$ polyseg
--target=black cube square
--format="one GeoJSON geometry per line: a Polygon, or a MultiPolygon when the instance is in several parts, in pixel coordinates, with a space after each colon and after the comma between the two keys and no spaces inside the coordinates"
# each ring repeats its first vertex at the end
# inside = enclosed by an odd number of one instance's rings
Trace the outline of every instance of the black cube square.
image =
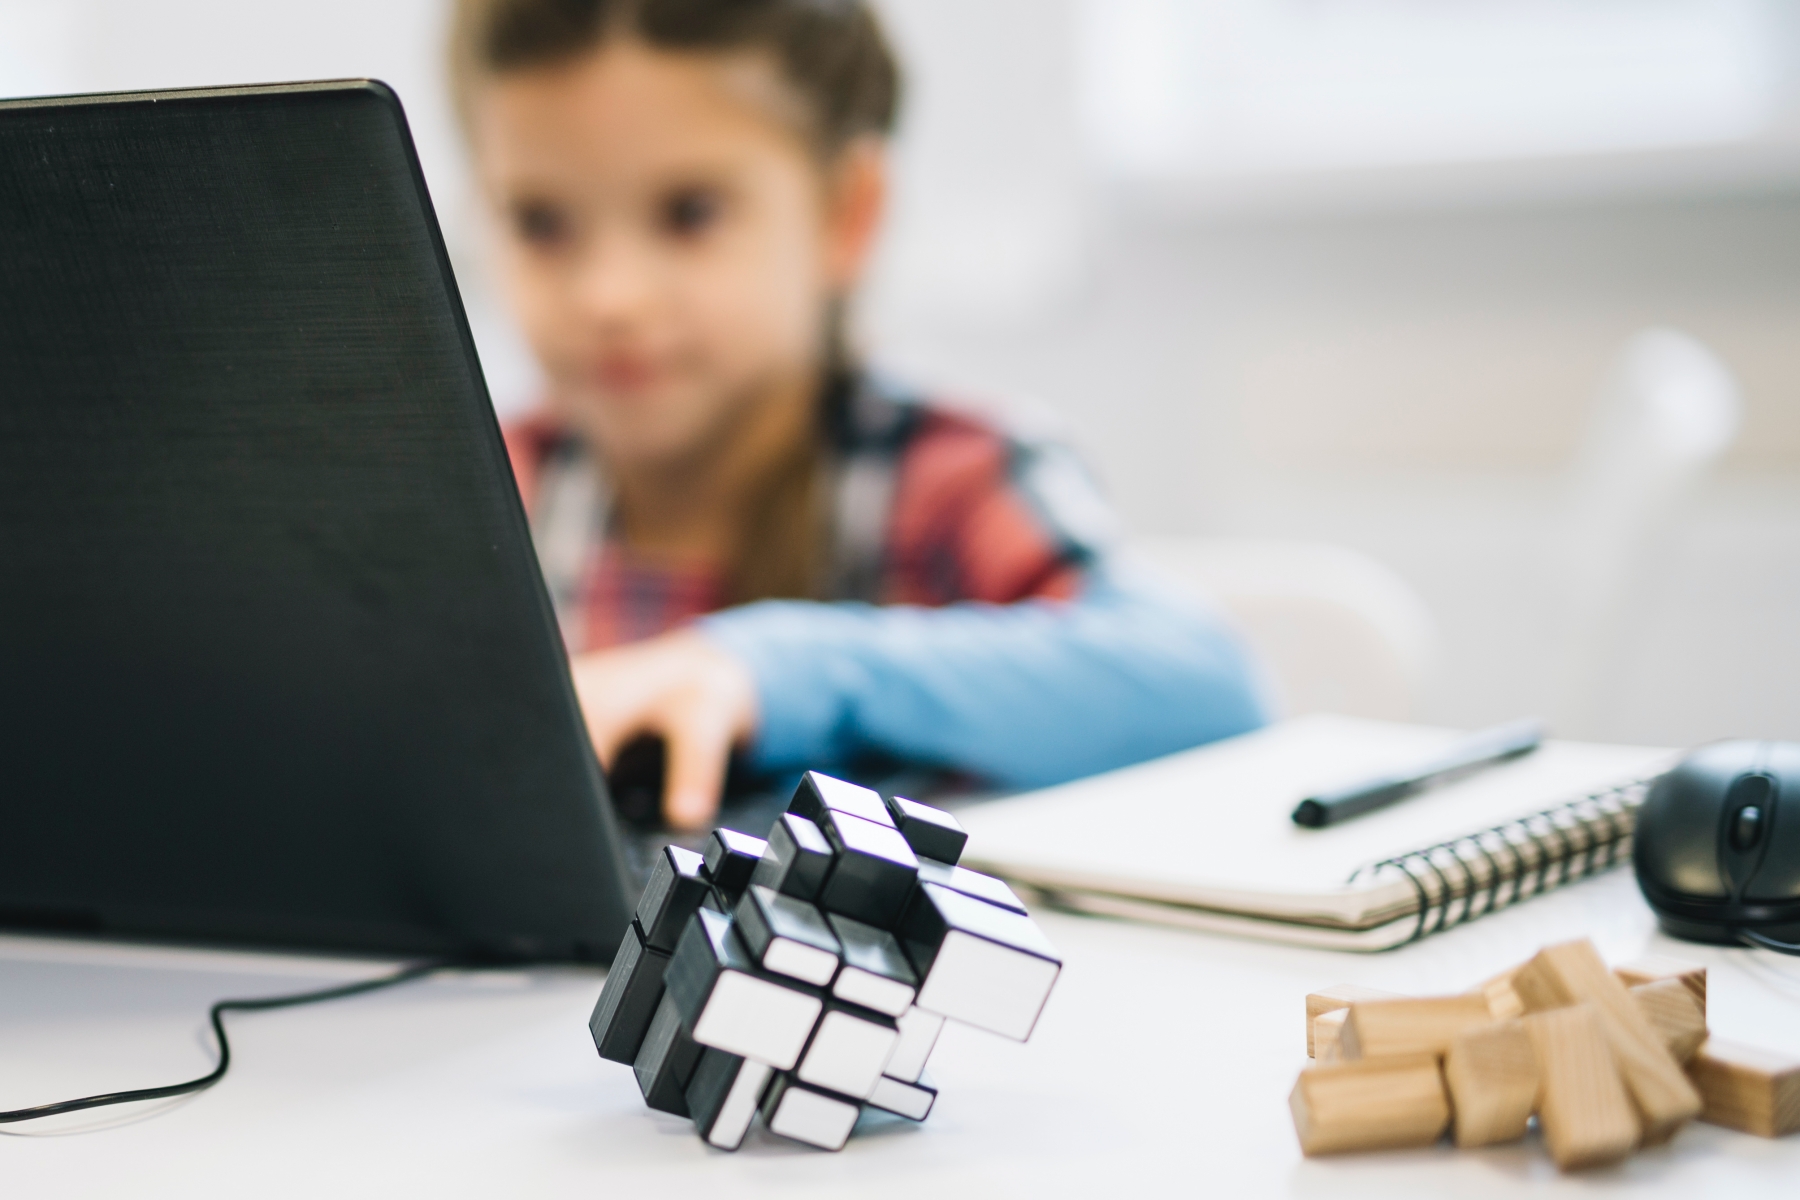
{"type": "Polygon", "coordinates": [[[764,1091],[773,1072],[768,1065],[706,1047],[685,1092],[688,1110],[701,1136],[710,1144],[722,1150],[733,1151],[739,1148],[755,1116],[764,1091]]]}
{"type": "Polygon", "coordinates": [[[824,1001],[818,989],[760,970],[736,936],[731,917],[705,908],[697,911],[665,973],[666,998],[676,1007],[687,1030],[697,1042],[782,1069],[792,1068],[812,1033],[824,1001]]]}
{"type": "Polygon", "coordinates": [[[974,897],[1021,914],[1028,914],[1025,905],[1005,882],[995,877],[921,857],[919,872],[920,881],[934,883],[965,895],[974,897]]]}
{"type": "Polygon", "coordinates": [[[646,944],[665,953],[672,951],[687,925],[688,920],[706,898],[711,889],[702,855],[674,845],[664,846],[654,862],[649,880],[637,906],[636,919],[645,936],[646,944]]]}
{"type": "Polygon", "coordinates": [[[809,902],[752,884],[734,911],[736,929],[751,957],[765,970],[795,978],[818,987],[830,986],[839,969],[841,950],[837,936],[816,907],[809,902]]]}
{"type": "Polygon", "coordinates": [[[806,901],[814,901],[831,870],[834,855],[830,844],[815,823],[803,816],[792,812],[782,814],[771,828],[765,851],[752,873],[751,882],[806,901]]]}
{"type": "Polygon", "coordinates": [[[635,1061],[663,993],[665,969],[670,955],[646,945],[642,931],[633,920],[607,973],[603,987],[590,1021],[590,1029],[600,1057],[629,1065],[635,1061]]]}
{"type": "Polygon", "coordinates": [[[953,865],[958,862],[967,842],[967,834],[953,815],[943,810],[900,797],[892,797],[887,803],[892,820],[919,858],[953,865]]]}
{"type": "Polygon", "coordinates": [[[684,1093],[699,1061],[702,1049],[682,1026],[678,1009],[665,993],[633,1066],[638,1083],[647,1104],[654,1109],[685,1117],[690,1114],[684,1093]]]}
{"type": "Polygon", "coordinates": [[[833,868],[816,898],[822,909],[891,930],[909,900],[918,876],[918,860],[902,836],[890,825],[879,825],[845,813],[827,810],[820,828],[834,851],[833,868]]]}
{"type": "Polygon", "coordinates": [[[707,874],[727,905],[735,905],[750,882],[753,873],[767,847],[765,840],[733,830],[722,828],[713,830],[703,854],[707,874]]]}
{"type": "Polygon", "coordinates": [[[922,980],[916,1004],[927,1011],[1019,1041],[1027,1039],[1059,973],[1062,960],[1031,918],[927,882],[918,884],[898,934],[922,980]]]}
{"type": "Polygon", "coordinates": [[[896,1017],[907,1011],[915,996],[918,979],[899,942],[890,932],[841,915],[831,914],[828,919],[841,947],[843,965],[832,985],[833,994],[842,999],[896,1017]]]}
{"type": "Polygon", "coordinates": [[[879,824],[892,825],[893,821],[881,796],[871,789],[829,776],[817,771],[809,771],[803,776],[787,809],[822,825],[826,811],[839,811],[879,824]]]}

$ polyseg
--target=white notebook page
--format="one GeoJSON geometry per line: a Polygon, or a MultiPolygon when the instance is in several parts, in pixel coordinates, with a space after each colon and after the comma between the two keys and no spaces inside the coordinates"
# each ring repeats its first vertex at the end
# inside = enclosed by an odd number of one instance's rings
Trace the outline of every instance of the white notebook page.
{"type": "Polygon", "coordinates": [[[1306,796],[1379,773],[1413,769],[1466,734],[1448,729],[1321,715],[1294,719],[1248,735],[1064,785],[958,810],[969,837],[967,864],[1038,886],[1086,889],[1282,918],[1356,923],[1387,902],[1345,882],[1357,867],[1471,833],[1656,771],[1674,756],[1668,749],[1549,741],[1533,753],[1334,826],[1310,830],[1293,825],[1289,813],[1306,796]]]}

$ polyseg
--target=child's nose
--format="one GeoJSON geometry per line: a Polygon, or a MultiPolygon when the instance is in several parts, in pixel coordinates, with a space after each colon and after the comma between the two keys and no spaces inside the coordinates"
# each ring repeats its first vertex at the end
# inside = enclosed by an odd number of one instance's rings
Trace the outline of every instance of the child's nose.
{"type": "Polygon", "coordinates": [[[614,233],[594,238],[579,261],[575,288],[577,305],[589,319],[603,324],[628,323],[643,319],[653,309],[658,294],[661,274],[652,251],[641,240],[622,233],[614,233]]]}

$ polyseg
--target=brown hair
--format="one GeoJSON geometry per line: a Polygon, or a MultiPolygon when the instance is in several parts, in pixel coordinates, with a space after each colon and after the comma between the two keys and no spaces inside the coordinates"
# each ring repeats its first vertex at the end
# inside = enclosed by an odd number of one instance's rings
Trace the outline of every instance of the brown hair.
{"type": "Polygon", "coordinates": [[[759,52],[770,55],[799,100],[809,127],[805,131],[818,153],[827,161],[856,137],[890,134],[897,116],[900,90],[899,69],[878,21],[864,0],[458,0],[451,29],[451,83],[459,111],[466,116],[474,86],[485,76],[560,63],[588,52],[617,37],[632,37],[661,50],[701,53],[759,52]]]}
{"type": "MultiPolygon", "coordinates": [[[[769,55],[795,98],[804,128],[799,130],[821,162],[830,163],[857,138],[889,135],[897,118],[901,86],[898,65],[877,20],[865,0],[456,0],[450,44],[450,79],[457,108],[466,128],[475,90],[483,79],[509,72],[559,64],[589,53],[615,38],[633,38],[660,50],[709,54],[758,53],[769,55]]],[[[730,604],[775,597],[816,597],[827,590],[830,486],[822,433],[783,458],[743,510],[738,551],[726,571],[725,599],[730,604]]],[[[834,302],[821,390],[840,385],[847,367],[839,301],[834,302]]]]}

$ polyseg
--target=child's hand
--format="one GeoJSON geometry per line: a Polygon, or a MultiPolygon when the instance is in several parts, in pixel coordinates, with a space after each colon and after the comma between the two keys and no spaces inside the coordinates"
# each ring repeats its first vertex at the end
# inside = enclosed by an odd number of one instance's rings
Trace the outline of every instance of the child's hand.
{"type": "Polygon", "coordinates": [[[571,661],[573,679],[594,748],[603,766],[610,769],[619,749],[637,735],[660,735],[667,743],[663,816],[679,829],[703,829],[717,812],[731,748],[753,734],[758,716],[755,684],[746,666],[696,633],[682,630],[618,648],[577,656],[571,661]]]}

